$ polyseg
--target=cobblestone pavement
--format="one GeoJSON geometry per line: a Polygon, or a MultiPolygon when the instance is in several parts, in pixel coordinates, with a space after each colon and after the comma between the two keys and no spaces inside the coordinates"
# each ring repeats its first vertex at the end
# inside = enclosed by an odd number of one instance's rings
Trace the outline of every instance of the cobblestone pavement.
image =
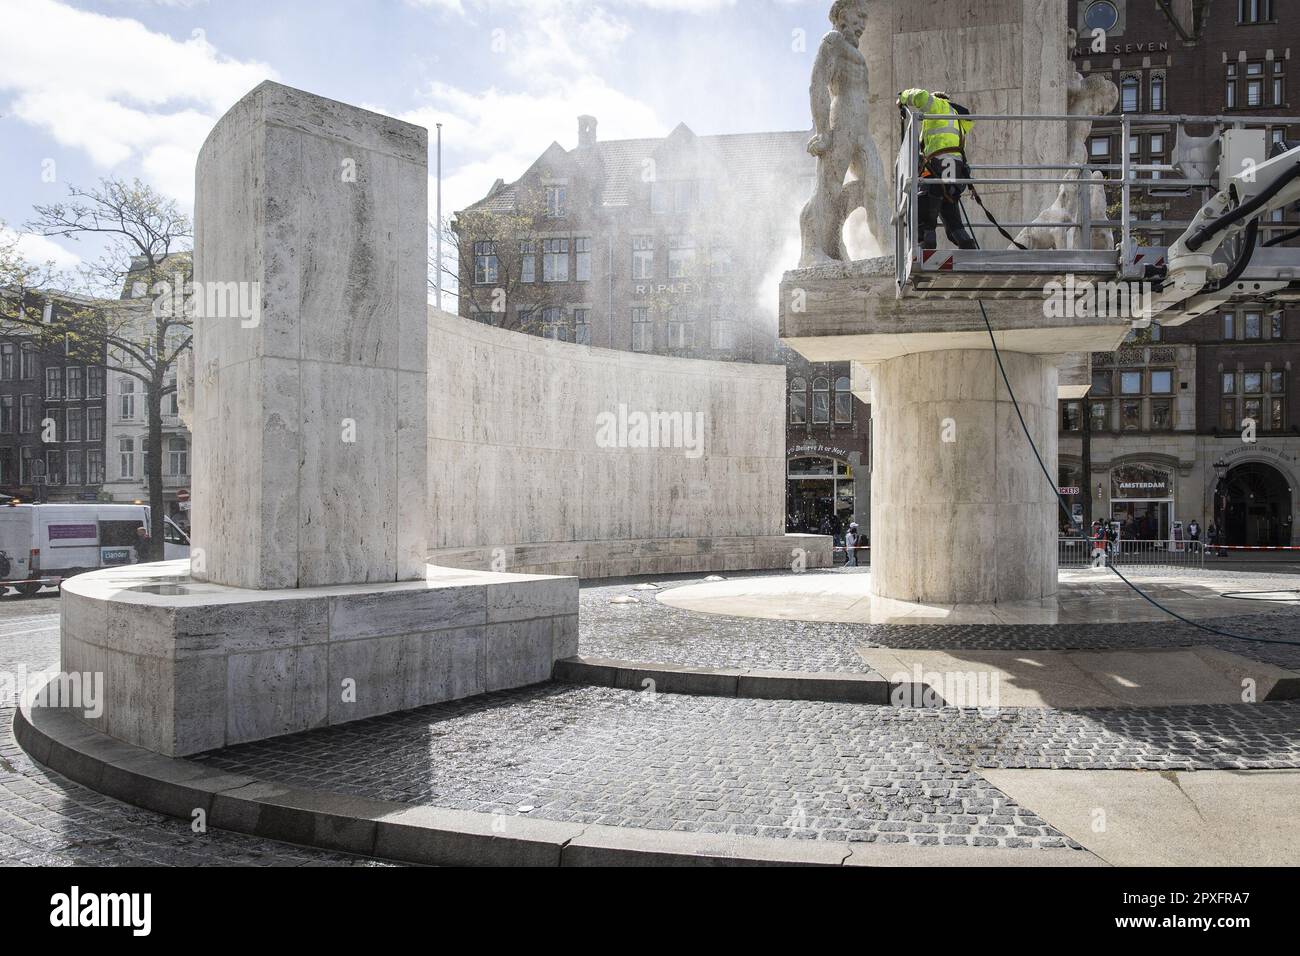
{"type": "MultiPolygon", "coordinates": [[[[195,759],[219,767],[297,786],[405,802],[585,823],[824,840],[1042,848],[1078,846],[986,781],[980,767],[1194,769],[1300,767],[1300,703],[1065,711],[1024,708],[989,714],[953,709],[907,709],[830,703],[707,698],[548,684],[228,749],[195,759]]],[[[187,824],[125,806],[39,769],[15,746],[8,707],[0,711],[0,861],[34,863],[160,863],[353,864],[365,861],[224,833],[192,834],[187,824]]],[[[582,589],[584,653],[616,653],[615,630],[633,642],[638,619],[649,633],[634,646],[754,654],[745,662],[866,670],[854,650],[859,643],[897,646],[900,630],[934,631],[935,646],[962,646],[953,640],[991,641],[973,646],[1035,646],[1034,628],[922,628],[817,625],[695,615],[655,604],[609,605],[614,594],[648,594],[623,582],[582,589]],[[593,633],[608,642],[593,650],[593,633]]],[[[57,605],[48,599],[0,604],[0,669],[51,664],[57,653],[57,605]]],[[[1205,639],[1191,627],[1183,640],[1167,624],[1087,629],[1067,641],[1109,640],[1119,647],[1205,639]]],[[[1233,621],[1233,625],[1287,634],[1289,621],[1272,614],[1233,621]]]]}
{"type": "Polygon", "coordinates": [[[1107,769],[1300,768],[1300,703],[1064,712],[1022,708],[992,716],[953,709],[904,709],[830,703],[709,698],[547,685],[229,749],[200,758],[217,767],[297,785],[400,801],[511,815],[528,806],[534,816],[585,823],[819,839],[1043,847],[1064,845],[1064,838],[979,776],[978,766],[1107,769]]]}
{"type": "MultiPolygon", "coordinates": [[[[858,646],[916,649],[1006,650],[1101,649],[1203,645],[1217,646],[1247,658],[1300,669],[1300,609],[1270,607],[1262,602],[1243,602],[1243,615],[1202,622],[1226,633],[1296,644],[1264,644],[1220,636],[1178,621],[1115,624],[1023,625],[928,625],[840,624],[746,618],[693,612],[660,604],[654,590],[634,590],[638,580],[582,588],[579,649],[582,655],[700,667],[741,667],[798,671],[833,671],[861,673],[870,671],[857,652],[858,646]],[[613,604],[613,597],[637,597],[636,604],[613,604]]],[[[1277,585],[1277,578],[1227,572],[1246,591],[1277,585]]],[[[646,579],[666,589],[697,583],[699,579],[655,579],[646,579]]],[[[1200,572],[1222,578],[1226,572],[1200,572]]],[[[1300,587],[1295,577],[1282,580],[1300,587]]]]}
{"type": "MultiPolygon", "coordinates": [[[[13,705],[8,699],[0,701],[0,865],[224,865],[233,866],[378,865],[375,861],[285,844],[218,830],[196,835],[188,823],[126,805],[75,783],[36,764],[20,749],[12,733],[13,705]]],[[[0,599],[0,674],[11,675],[56,667],[58,656],[58,597],[44,595],[30,600],[0,599]]]]}

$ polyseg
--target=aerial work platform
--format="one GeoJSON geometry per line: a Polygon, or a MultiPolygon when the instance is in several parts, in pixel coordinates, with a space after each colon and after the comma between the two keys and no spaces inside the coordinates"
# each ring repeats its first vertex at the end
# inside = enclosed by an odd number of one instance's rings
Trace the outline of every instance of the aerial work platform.
{"type": "Polygon", "coordinates": [[[982,249],[922,249],[918,236],[918,192],[925,181],[918,173],[922,119],[945,117],[908,112],[895,169],[895,291],[897,298],[1047,299],[1069,275],[1076,281],[1128,285],[1133,295],[1150,299],[1148,310],[1136,324],[1146,326],[1155,315],[1165,325],[1178,325],[1236,299],[1279,302],[1300,301],[1300,249],[1282,244],[1298,238],[1273,217],[1295,200],[1300,152],[1274,132],[1298,121],[1296,117],[1184,116],[1122,114],[1105,116],[972,114],[975,124],[1017,124],[1020,137],[1031,135],[1036,124],[1092,124],[1088,142],[1108,138],[1111,143],[1136,143],[1135,135],[1157,129],[1171,161],[1140,163],[1124,148],[1119,163],[983,164],[972,154],[970,178],[944,178],[949,185],[969,187],[961,201],[982,249]],[[1002,221],[1002,229],[1030,248],[1020,249],[1006,239],[972,199],[972,185],[993,206],[1011,191],[1057,187],[1056,200],[1031,221],[1002,221]],[[1168,200],[1190,200],[1199,213],[1189,221],[1165,216],[1168,200]],[[1179,246],[1216,218],[1241,217],[1199,238],[1206,248],[1179,246]],[[1210,135],[1192,136],[1188,126],[1210,129],[1210,135]]]}

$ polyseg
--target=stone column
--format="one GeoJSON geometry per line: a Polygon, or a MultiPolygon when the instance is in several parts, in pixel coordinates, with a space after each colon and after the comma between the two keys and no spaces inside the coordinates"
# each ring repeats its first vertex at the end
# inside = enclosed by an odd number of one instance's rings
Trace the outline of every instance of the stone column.
{"type": "Polygon", "coordinates": [[[194,577],[224,585],[274,589],[418,579],[425,575],[426,469],[427,131],[414,125],[269,82],[250,92],[220,120],[201,150],[196,175],[196,280],[193,527],[194,577]]]}
{"type": "Polygon", "coordinates": [[[1045,478],[1027,442],[991,350],[972,349],[919,352],[883,361],[872,370],[873,455],[878,464],[871,477],[872,593],[897,600],[942,603],[993,603],[1050,597],[1057,591],[1057,532],[1059,509],[1053,490],[1057,464],[1057,371],[1054,356],[1007,352],[1001,355],[1019,406],[1052,478],[1045,478]]]}

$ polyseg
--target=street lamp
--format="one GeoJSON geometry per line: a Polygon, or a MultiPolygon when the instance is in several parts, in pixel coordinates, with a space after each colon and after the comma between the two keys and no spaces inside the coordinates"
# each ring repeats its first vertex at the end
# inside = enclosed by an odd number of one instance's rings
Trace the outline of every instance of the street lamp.
{"type": "Polygon", "coordinates": [[[1226,537],[1225,518],[1226,505],[1224,487],[1224,483],[1229,465],[1222,458],[1212,463],[1216,476],[1216,482],[1213,505],[1215,525],[1219,542],[1223,541],[1226,537]]]}

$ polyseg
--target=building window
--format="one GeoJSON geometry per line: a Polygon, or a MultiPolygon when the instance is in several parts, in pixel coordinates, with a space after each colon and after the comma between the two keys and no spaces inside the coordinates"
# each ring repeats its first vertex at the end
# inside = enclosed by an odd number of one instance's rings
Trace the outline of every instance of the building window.
{"type": "Polygon", "coordinates": [[[829,380],[823,377],[813,379],[813,424],[830,424],[830,399],[829,380]]]}
{"type": "Polygon", "coordinates": [[[1096,136],[1089,139],[1089,154],[1095,160],[1105,160],[1109,159],[1111,148],[1111,138],[1108,136],[1096,136]]]}
{"type": "Polygon", "coordinates": [[[84,409],[79,406],[71,406],[66,411],[66,427],[64,440],[68,442],[81,442],[84,438],[84,409]]]}
{"type": "Polygon", "coordinates": [[[1226,395],[1236,395],[1236,378],[1235,373],[1227,372],[1222,374],[1221,387],[1221,394],[1226,395]]]}
{"type": "Polygon", "coordinates": [[[557,185],[544,186],[547,218],[558,219],[567,217],[567,185],[557,185]]]}
{"type": "Polygon", "coordinates": [[[86,455],[87,477],[86,475],[87,484],[98,485],[104,483],[104,451],[100,449],[88,449],[86,455]]]}
{"type": "Polygon", "coordinates": [[[694,315],[682,307],[676,307],[672,311],[667,330],[668,334],[668,347],[672,349],[689,349],[694,347],[695,341],[695,326],[694,315]]]}
{"type": "Polygon", "coordinates": [[[1091,394],[1095,396],[1109,396],[1113,394],[1113,380],[1111,372],[1102,370],[1093,370],[1092,375],[1091,394]]]}
{"type": "Polygon", "coordinates": [[[1122,112],[1138,112],[1140,107],[1140,89],[1141,85],[1139,76],[1130,74],[1122,78],[1121,85],[1121,94],[1120,99],[1122,112]]]}
{"type": "Polygon", "coordinates": [[[121,437],[118,442],[119,448],[119,477],[125,479],[131,479],[135,477],[135,446],[134,439],[130,437],[121,437]]]}
{"type": "Polygon", "coordinates": [[[1093,431],[1100,432],[1106,431],[1110,427],[1109,416],[1110,407],[1108,402],[1100,401],[1090,403],[1091,428],[1093,431]]]}
{"type": "Polygon", "coordinates": [[[573,310],[574,322],[574,337],[573,341],[577,344],[591,346],[590,310],[585,308],[573,310]]]}
{"type": "Polygon", "coordinates": [[[1137,400],[1126,400],[1120,402],[1121,430],[1126,431],[1141,430],[1141,402],[1137,400]]]}
{"type": "Polygon", "coordinates": [[[66,370],[66,398],[70,400],[81,400],[84,396],[84,369],[80,367],[69,366],[66,370]]]}
{"type": "Polygon", "coordinates": [[[1281,371],[1270,371],[1269,376],[1269,391],[1273,394],[1281,394],[1285,392],[1285,372],[1281,371]]]}
{"type": "Polygon", "coordinates": [[[104,412],[103,408],[97,407],[91,407],[87,409],[87,440],[93,442],[98,442],[103,440],[104,436],[104,412]]]}
{"type": "Polygon", "coordinates": [[[87,368],[87,398],[101,398],[104,394],[105,369],[101,366],[91,366],[87,368]]]}
{"type": "Polygon", "coordinates": [[[840,424],[851,424],[853,419],[852,412],[852,394],[849,376],[839,376],[835,382],[835,423],[840,424]]]}
{"type": "Polygon", "coordinates": [[[1170,370],[1152,370],[1150,373],[1150,390],[1152,394],[1171,394],[1173,390],[1173,372],[1170,370]]]}
{"type": "Polygon", "coordinates": [[[1262,315],[1258,313],[1245,313],[1243,321],[1243,335],[1246,340],[1257,340],[1262,338],[1262,315]]]}
{"type": "Polygon", "coordinates": [[[30,446],[25,446],[21,448],[20,471],[20,484],[32,484],[32,464],[36,457],[36,450],[30,446]]]}
{"type": "Polygon", "coordinates": [[[171,435],[168,440],[168,450],[167,475],[174,477],[187,476],[189,472],[188,463],[188,445],[186,437],[182,435],[171,435]]]}
{"type": "Polygon", "coordinates": [[[1236,340],[1236,328],[1235,315],[1231,314],[1224,314],[1222,317],[1222,338],[1225,340],[1236,340]]]}
{"type": "Polygon", "coordinates": [[[803,425],[807,423],[807,381],[803,378],[797,377],[791,380],[789,401],[790,409],[790,423],[796,425],[803,425]]]}
{"type": "Polygon", "coordinates": [[[37,376],[37,351],[35,347],[30,345],[23,345],[20,351],[21,359],[21,372],[20,377],[24,380],[35,380],[37,376]]]}
{"type": "Polygon", "coordinates": [[[672,237],[669,242],[669,279],[687,278],[695,274],[695,243],[692,237],[672,237]]]}
{"type": "Polygon", "coordinates": [[[30,434],[35,431],[37,400],[39,396],[29,394],[21,396],[20,403],[19,431],[23,434],[30,434]]]}
{"type": "Polygon", "coordinates": [[[1173,428],[1172,417],[1172,402],[1167,399],[1153,399],[1150,404],[1151,412],[1151,429],[1159,431],[1169,430],[1173,428]]]}
{"type": "Polygon", "coordinates": [[[1269,430],[1276,431],[1280,431],[1284,429],[1284,400],[1280,398],[1269,398],[1269,416],[1266,426],[1269,430]]]}
{"type": "Polygon", "coordinates": [[[714,243],[710,250],[710,275],[716,278],[726,277],[732,275],[732,252],[730,246],[714,243]]]}
{"type": "Polygon", "coordinates": [[[1165,108],[1165,77],[1163,73],[1153,71],[1150,77],[1150,112],[1163,112],[1165,108]]]}
{"type": "Polygon", "coordinates": [[[55,450],[48,450],[46,453],[46,482],[51,485],[63,485],[63,456],[61,451],[55,450]]]}
{"type": "Polygon", "coordinates": [[[494,284],[498,281],[499,271],[499,263],[494,241],[477,241],[473,244],[474,264],[474,282],[479,285],[494,284]]]}
{"type": "Polygon", "coordinates": [[[1121,381],[1121,394],[1126,395],[1138,395],[1142,394],[1142,383],[1143,375],[1141,371],[1124,371],[1120,373],[1121,381]]]}
{"type": "Polygon", "coordinates": [[[1243,394],[1254,395],[1263,394],[1263,373],[1258,371],[1252,371],[1246,372],[1242,375],[1243,394]]]}
{"type": "Polygon", "coordinates": [[[80,450],[71,450],[66,452],[67,485],[84,485],[83,455],[80,450]]]}
{"type": "Polygon", "coordinates": [[[0,379],[5,380],[13,380],[15,373],[15,363],[16,347],[10,343],[0,344],[0,379]]]}
{"type": "Polygon", "coordinates": [[[711,341],[712,348],[718,350],[731,350],[737,347],[736,323],[726,318],[726,314],[718,307],[714,307],[710,323],[711,341]]]}
{"type": "Polygon", "coordinates": [[[46,369],[46,400],[58,400],[62,398],[63,392],[63,369],[56,367],[51,367],[46,369]]]}
{"type": "Polygon", "coordinates": [[[1272,22],[1272,10],[1273,0],[1238,0],[1238,15],[1237,20],[1239,24],[1249,24],[1272,22]]]}
{"type": "Polygon", "coordinates": [[[135,380],[123,375],[119,380],[119,421],[133,421],[135,417],[135,380]]]}
{"type": "Polygon", "coordinates": [[[1279,340],[1283,338],[1283,314],[1280,312],[1270,316],[1270,339],[1279,340]]]}
{"type": "Polygon", "coordinates": [[[569,277],[569,241],[566,237],[542,240],[543,252],[543,282],[567,282],[569,277]]]}
{"type": "Polygon", "coordinates": [[[15,423],[14,419],[15,405],[15,397],[12,395],[0,395],[0,434],[13,434],[15,423]]]}
{"type": "Polygon", "coordinates": [[[655,239],[650,236],[637,236],[632,238],[632,272],[634,280],[647,280],[654,277],[654,259],[655,239]]]}
{"type": "Polygon", "coordinates": [[[547,307],[542,310],[542,337],[557,341],[567,341],[567,325],[562,310],[557,307],[547,307]]]}
{"type": "Polygon", "coordinates": [[[536,282],[536,264],[535,243],[530,240],[520,240],[520,282],[530,284],[536,282]]]}
{"type": "Polygon", "coordinates": [[[575,277],[577,281],[591,281],[591,238],[578,238],[574,240],[575,246],[575,277]]]}
{"type": "Polygon", "coordinates": [[[655,214],[665,214],[671,212],[672,192],[669,185],[656,181],[651,184],[650,196],[651,200],[651,211],[655,214]]]}
{"type": "Polygon", "coordinates": [[[1061,430],[1066,431],[1082,431],[1082,403],[1075,401],[1061,403],[1061,430]]]}
{"type": "Polygon", "coordinates": [[[1237,67],[1235,63],[1229,63],[1226,67],[1226,73],[1227,75],[1225,93],[1225,101],[1227,109],[1235,109],[1236,103],[1237,67]]]}
{"type": "Polygon", "coordinates": [[[649,308],[643,307],[632,308],[632,350],[638,352],[648,352],[653,350],[653,325],[649,308]]]}

